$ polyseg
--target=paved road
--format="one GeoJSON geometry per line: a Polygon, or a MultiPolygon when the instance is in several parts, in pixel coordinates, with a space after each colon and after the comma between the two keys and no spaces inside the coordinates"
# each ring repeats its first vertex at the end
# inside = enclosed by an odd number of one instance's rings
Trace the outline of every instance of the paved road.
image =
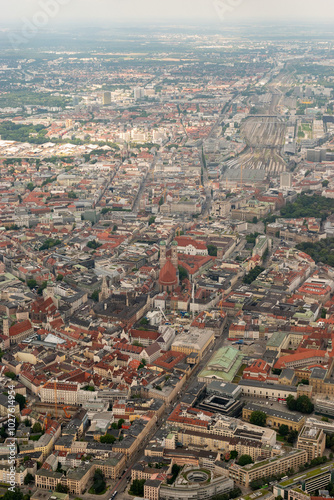
{"type": "Polygon", "coordinates": [[[138,192],[135,200],[133,205],[132,212],[137,212],[138,210],[140,201],[143,193],[146,186],[147,181],[150,177],[152,173],[153,174],[157,159],[159,157],[159,153],[154,159],[150,166],[150,167],[144,179],[138,192]]]}

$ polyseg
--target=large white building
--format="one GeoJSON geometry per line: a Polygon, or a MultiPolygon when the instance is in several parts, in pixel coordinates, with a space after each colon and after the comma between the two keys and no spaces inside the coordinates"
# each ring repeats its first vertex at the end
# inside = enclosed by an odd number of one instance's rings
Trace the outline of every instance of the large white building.
{"type": "Polygon", "coordinates": [[[193,352],[198,353],[200,357],[210,348],[213,343],[215,338],[213,330],[202,329],[198,328],[192,328],[186,333],[182,333],[181,335],[177,336],[172,345],[172,350],[184,353],[188,355],[193,352]]]}
{"type": "Polygon", "coordinates": [[[208,250],[206,245],[205,242],[195,240],[189,237],[179,236],[181,237],[175,237],[175,241],[176,240],[178,244],[178,248],[177,249],[179,253],[182,253],[188,255],[200,255],[204,256],[208,255],[208,250]]]}

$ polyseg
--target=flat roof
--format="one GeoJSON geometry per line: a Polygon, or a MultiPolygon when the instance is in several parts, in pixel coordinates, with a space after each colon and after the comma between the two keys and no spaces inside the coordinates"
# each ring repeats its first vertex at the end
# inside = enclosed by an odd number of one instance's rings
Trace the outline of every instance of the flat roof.
{"type": "Polygon", "coordinates": [[[304,415],[292,412],[285,411],[281,411],[268,406],[259,405],[251,403],[247,403],[244,408],[251,411],[262,411],[268,415],[266,416],[273,417],[281,418],[283,419],[295,422],[300,422],[304,417],[304,415]]]}

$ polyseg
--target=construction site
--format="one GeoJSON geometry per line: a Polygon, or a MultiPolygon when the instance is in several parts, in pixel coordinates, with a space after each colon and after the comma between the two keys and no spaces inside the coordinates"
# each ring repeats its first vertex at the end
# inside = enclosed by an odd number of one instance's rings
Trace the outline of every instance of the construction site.
{"type": "MultiPolygon", "coordinates": [[[[65,405],[58,400],[57,389],[57,381],[52,382],[54,391],[54,403],[50,403],[36,402],[34,405],[34,409],[38,412],[45,416],[44,421],[44,425],[46,431],[50,426],[53,418],[57,420],[60,424],[71,419],[76,412],[78,411],[79,407],[72,405],[65,405]]],[[[50,386],[50,382],[47,382],[44,386],[50,386]]]]}

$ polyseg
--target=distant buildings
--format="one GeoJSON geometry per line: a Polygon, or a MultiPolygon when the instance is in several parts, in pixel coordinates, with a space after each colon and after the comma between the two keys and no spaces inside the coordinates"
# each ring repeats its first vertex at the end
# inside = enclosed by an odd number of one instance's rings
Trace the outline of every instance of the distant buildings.
{"type": "Polygon", "coordinates": [[[280,175],[280,188],[283,189],[290,189],[292,186],[292,174],[289,172],[282,172],[280,175]]]}
{"type": "Polygon", "coordinates": [[[141,87],[135,87],[134,90],[134,97],[135,101],[137,101],[141,99],[145,96],[145,89],[141,87]]]}
{"type": "Polygon", "coordinates": [[[105,107],[106,106],[111,104],[111,92],[104,92],[102,98],[102,103],[105,107]]]}

